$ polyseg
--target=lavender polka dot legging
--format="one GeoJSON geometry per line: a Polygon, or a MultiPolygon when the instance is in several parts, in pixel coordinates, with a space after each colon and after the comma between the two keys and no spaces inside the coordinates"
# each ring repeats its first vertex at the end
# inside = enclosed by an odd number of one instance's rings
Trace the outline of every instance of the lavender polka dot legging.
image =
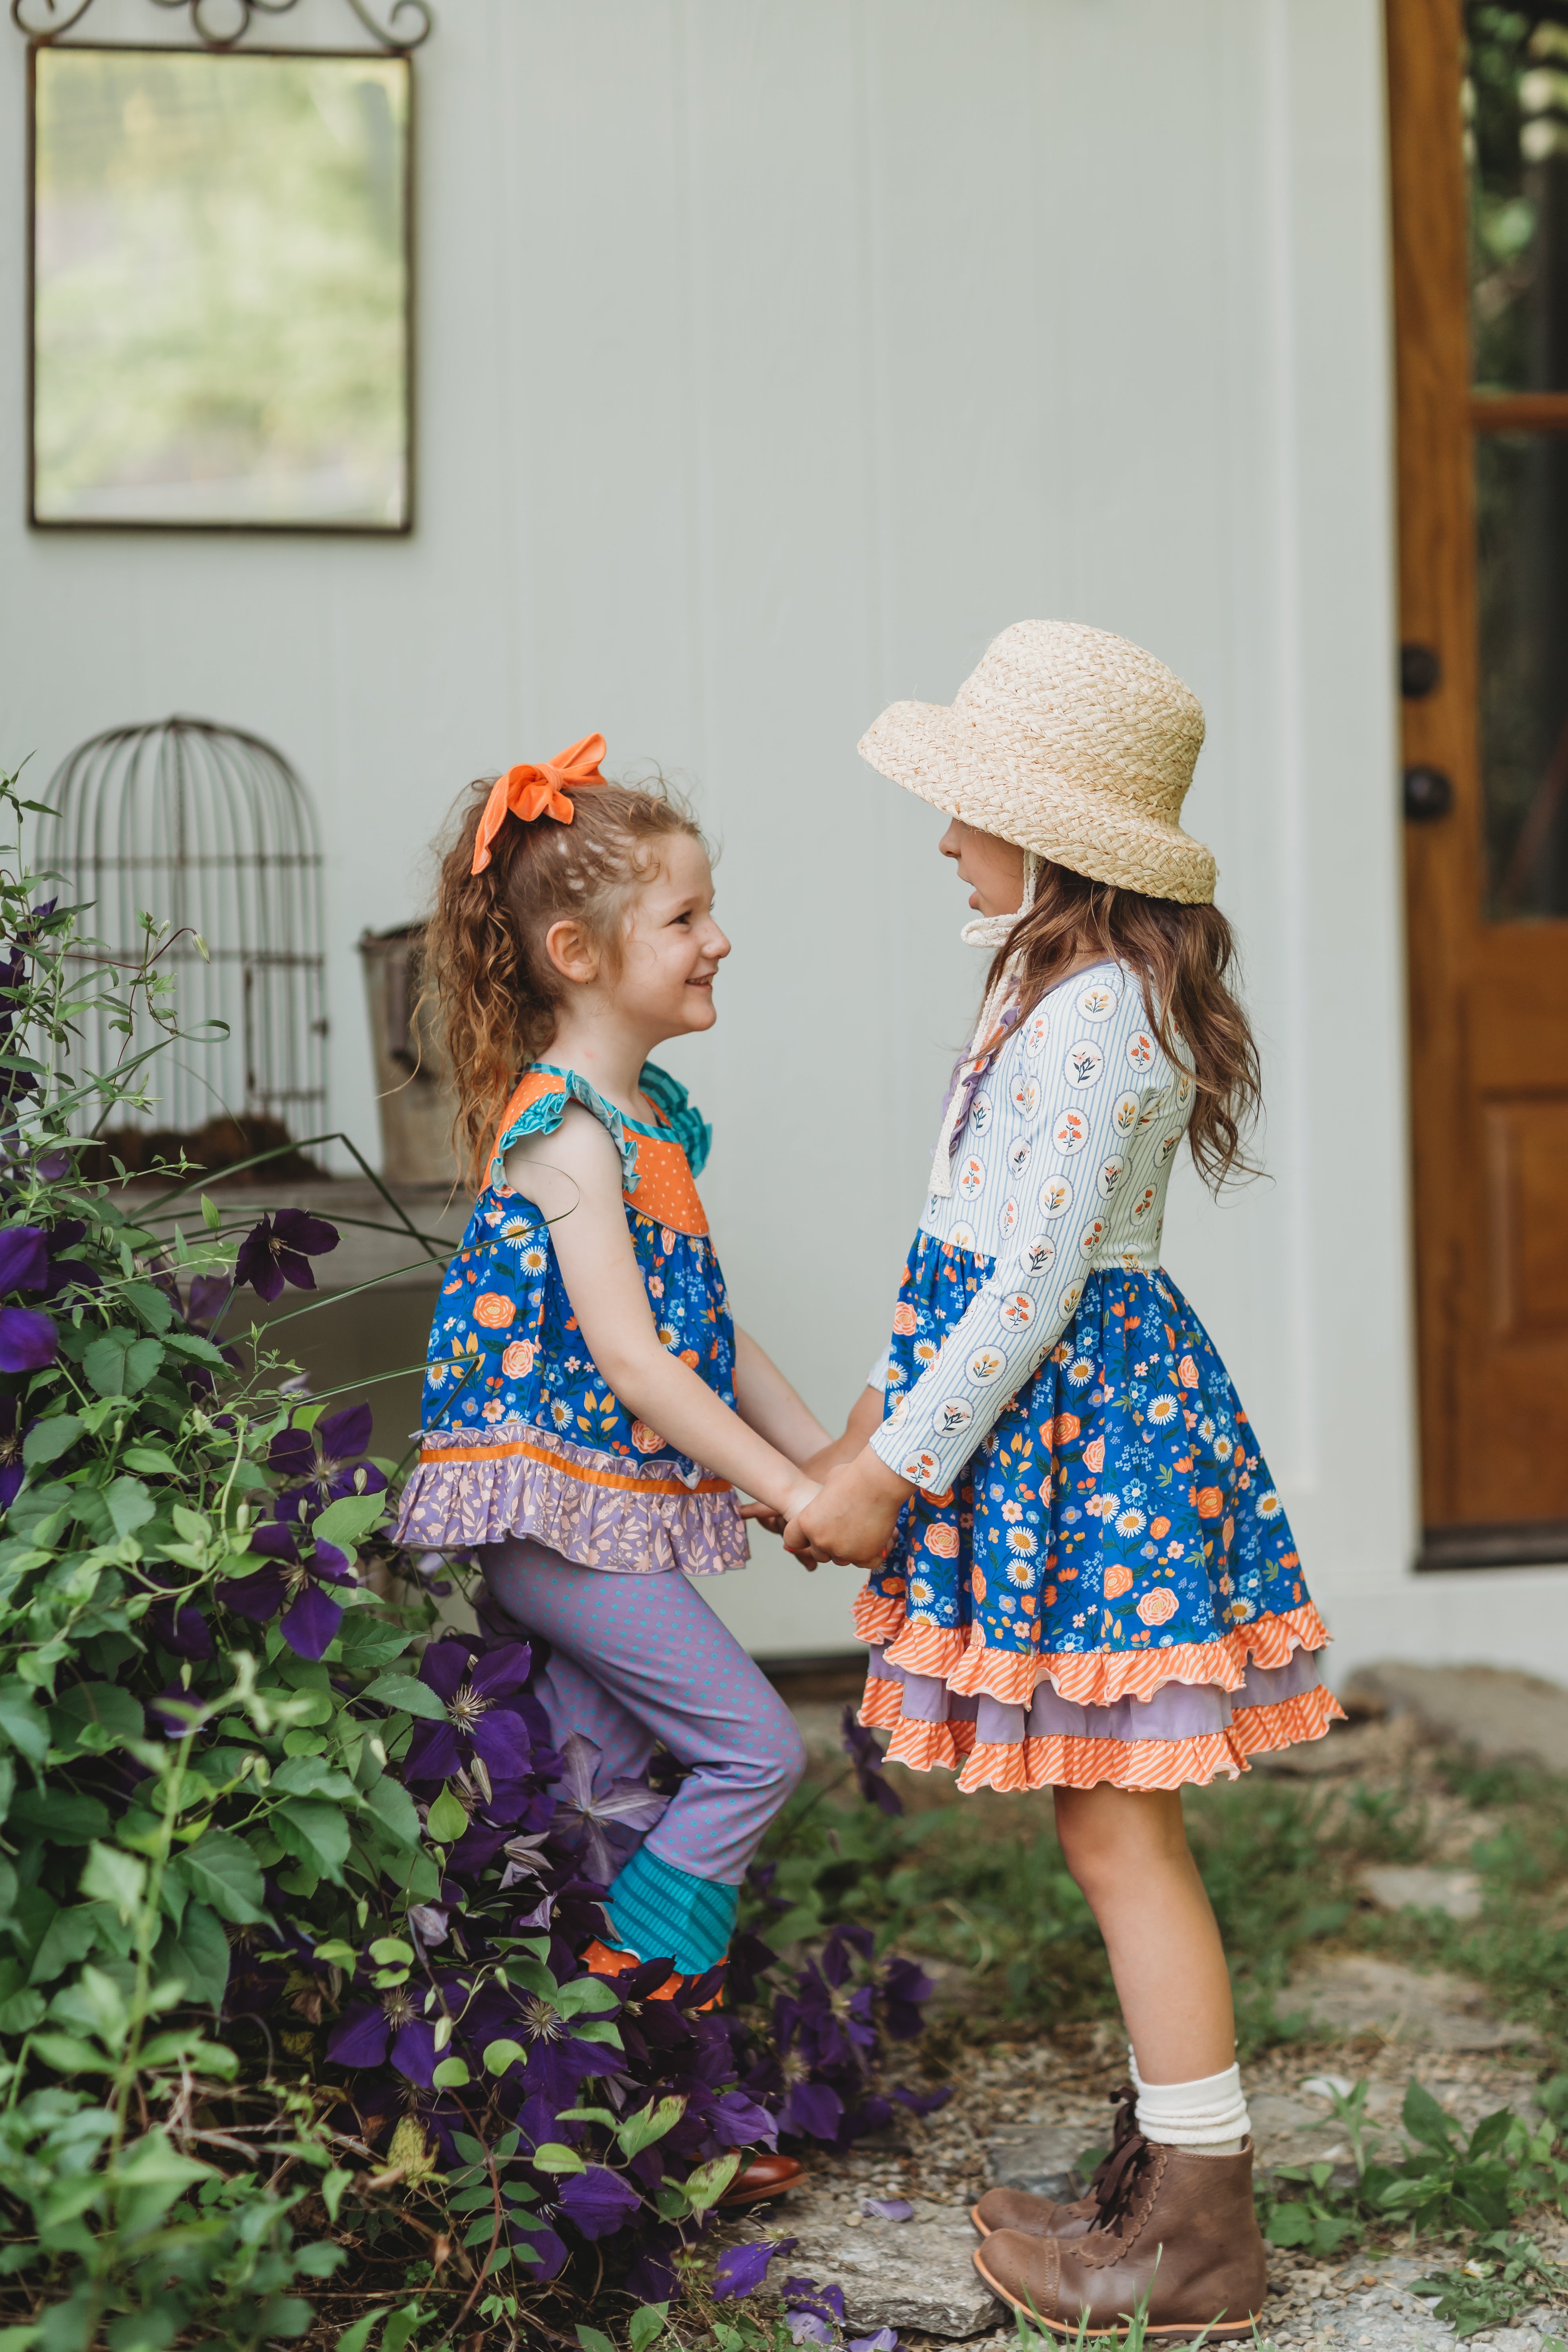
{"type": "MultiPolygon", "coordinates": [[[[526,1538],[512,1538],[482,1552],[486,1584],[508,1617],[550,1643],[551,1659],[533,1685],[558,1745],[577,1730],[599,1746],[599,1780],[641,1776],[658,1741],[689,1770],[665,1812],[610,1891],[611,1919],[632,1950],[655,1933],[644,1903],[686,1914],[675,1876],[732,1891],[723,1907],[732,1921],[734,1895],[771,1820],[802,1777],[806,1758],[795,1722],[770,1683],[696,1590],[679,1571],[621,1574],[584,1569],[526,1538]]],[[[711,1965],[713,1937],[686,1923],[696,1942],[677,1965],[711,1965]]],[[[669,1957],[674,1927],[653,1952],[638,1950],[639,1958],[669,1957]]],[[[711,1922],[714,1911],[699,1892],[697,1911],[711,1922]]]]}

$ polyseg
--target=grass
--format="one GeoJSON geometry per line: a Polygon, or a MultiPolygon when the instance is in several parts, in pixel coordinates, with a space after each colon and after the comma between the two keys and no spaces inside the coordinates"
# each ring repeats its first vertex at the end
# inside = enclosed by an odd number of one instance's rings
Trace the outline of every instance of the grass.
{"type": "MultiPolygon", "coordinates": [[[[1302,1784],[1259,1772],[1186,1794],[1188,1832],[1231,1958],[1243,2057],[1307,2030],[1289,2008],[1288,1979],[1312,1954],[1329,1949],[1373,1951],[1417,1968],[1440,1967],[1480,1980],[1501,2013],[1536,2028],[1558,2066],[1568,2061],[1568,1780],[1426,1751],[1390,1786],[1342,1780],[1302,1784]],[[1468,1856],[1484,1890],[1482,1916],[1462,1924],[1436,1912],[1378,1912],[1361,1891],[1357,1874],[1366,1864],[1434,1860],[1430,1814],[1437,1799],[1458,1797],[1494,1824],[1468,1856]]],[[[948,1784],[896,1770],[890,1774],[910,1810],[891,1820],[846,1790],[847,1778],[827,1766],[805,1786],[775,1824],[763,1858],[776,1866],[768,1903],[753,1910],[752,1924],[774,1943],[810,1937],[840,1917],[874,1925],[880,1939],[966,1969],[964,2012],[928,2037],[930,2066],[938,2073],[956,2037],[994,2039],[1117,2014],[1102,1945],[1086,1904],[1066,1870],[1047,1805],[1036,1797],[983,1795],[947,1801],[948,1784]]]]}

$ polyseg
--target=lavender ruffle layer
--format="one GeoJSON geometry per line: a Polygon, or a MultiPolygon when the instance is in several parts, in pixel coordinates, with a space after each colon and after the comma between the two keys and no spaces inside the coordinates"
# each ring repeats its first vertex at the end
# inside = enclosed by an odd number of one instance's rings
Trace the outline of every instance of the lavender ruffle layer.
{"type": "Polygon", "coordinates": [[[574,1564],[611,1573],[643,1574],[679,1570],[698,1578],[744,1567],[750,1556],[747,1532],[734,1492],[653,1492],[672,1483],[668,1464],[646,1463],[570,1444],[549,1431],[509,1421],[480,1436],[474,1431],[426,1432],[423,1443],[437,1458],[421,1461],[405,1485],[396,1539],[410,1548],[450,1550],[501,1542],[511,1537],[531,1538],[574,1564]],[[442,1436],[465,1452],[493,1453],[493,1459],[441,1461],[438,1450],[442,1436]],[[521,1444],[554,1458],[544,1462],[513,1450],[521,1444]]]}
{"type": "Polygon", "coordinates": [[[984,1695],[964,1696],[951,1692],[942,1678],[914,1675],[889,1661],[879,1646],[871,1647],[871,1675],[901,1685],[900,1712],[903,1719],[936,1723],[955,1719],[974,1721],[978,1743],[1002,1745],[1054,1736],[1116,1740],[1127,1744],[1147,1741],[1178,1742],[1228,1729],[1234,1714],[1285,1701],[1316,1686],[1320,1679],[1316,1654],[1298,1647],[1284,1665],[1266,1669],[1249,1662],[1242,1686],[1231,1692],[1214,1685],[1163,1684],[1147,1700],[1130,1695],[1106,1705],[1079,1705],[1065,1700],[1047,1679],[1041,1681],[1028,1707],[1006,1704],[984,1695]]]}

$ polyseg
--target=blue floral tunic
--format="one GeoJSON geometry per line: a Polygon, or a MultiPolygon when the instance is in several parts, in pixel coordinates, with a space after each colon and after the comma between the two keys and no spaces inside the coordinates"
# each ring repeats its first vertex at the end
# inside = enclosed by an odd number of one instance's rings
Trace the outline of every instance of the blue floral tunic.
{"type": "Polygon", "coordinates": [[[744,1564],[750,1548],[732,1486],[705,1472],[623,1406],[591,1360],[561,1276],[547,1223],[534,1204],[506,1183],[504,1154],[523,1135],[553,1133],[573,1099],[600,1118],[621,1151],[626,1218],[661,1341],[732,1408],[734,1336],[725,1286],[693,1177],[706,1159],[711,1134],[676,1080],[648,1064],[639,1083],[659,1123],[627,1120],[579,1076],[541,1063],[526,1073],[501,1118],[487,1179],[444,1283],[431,1332],[418,1465],[405,1489],[398,1539],[411,1545],[453,1549],[528,1536],[579,1565],[613,1571],[717,1573],[744,1564]]]}
{"type": "Polygon", "coordinates": [[[961,1072],[961,1112],[905,1271],[885,1371],[885,1418],[873,1449],[919,1489],[857,1606],[857,1629],[873,1648],[861,1721],[891,1729],[890,1755],[917,1767],[957,1769],[961,1790],[1096,1784],[1163,1789],[1246,1769],[1248,1754],[1323,1734],[1339,1710],[1315,1667],[1327,1633],[1306,1590],[1294,1538],[1250,1424],[1204,1326],[1159,1264],[1168,1175],[1193,1114],[1194,1079],[1163,1051],[1134,973],[1109,962],[1061,982],[1021,1024],[1011,1013],[961,1072]]]}

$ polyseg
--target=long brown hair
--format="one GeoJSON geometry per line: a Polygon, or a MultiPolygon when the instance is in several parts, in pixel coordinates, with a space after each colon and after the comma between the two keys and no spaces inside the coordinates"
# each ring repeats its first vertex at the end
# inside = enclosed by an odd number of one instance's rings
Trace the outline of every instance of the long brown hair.
{"type": "Polygon", "coordinates": [[[1247,1014],[1228,982],[1237,954],[1229,921],[1212,905],[1187,905],[1097,882],[1059,865],[1045,863],[1038,875],[1035,902],[994,959],[987,988],[997,985],[1010,961],[1016,961],[1020,1020],[1089,951],[1125,964],[1137,974],[1151,1026],[1168,1059],[1194,1072],[1196,1097],[1188,1136],[1194,1160],[1205,1182],[1216,1192],[1226,1180],[1258,1173],[1243,1151],[1243,1136],[1261,1108],[1260,1060],[1247,1014]]]}
{"type": "Polygon", "coordinates": [[[436,993],[442,1044],[458,1100],[452,1135],[474,1190],[482,1186],[494,1125],[522,1072],[549,1050],[569,984],[546,953],[544,939],[553,922],[573,919],[584,924],[613,975],[618,965],[630,899],[658,866],[660,843],[681,833],[706,845],[693,817],[659,782],[635,787],[609,783],[564,787],[575,813],[569,825],[544,815],[526,824],[513,816],[502,824],[491,845],[490,863],[478,877],[471,873],[476,833],[494,779],[484,779],[460,802],[441,857],[435,908],[425,936],[425,976],[436,993]]]}

